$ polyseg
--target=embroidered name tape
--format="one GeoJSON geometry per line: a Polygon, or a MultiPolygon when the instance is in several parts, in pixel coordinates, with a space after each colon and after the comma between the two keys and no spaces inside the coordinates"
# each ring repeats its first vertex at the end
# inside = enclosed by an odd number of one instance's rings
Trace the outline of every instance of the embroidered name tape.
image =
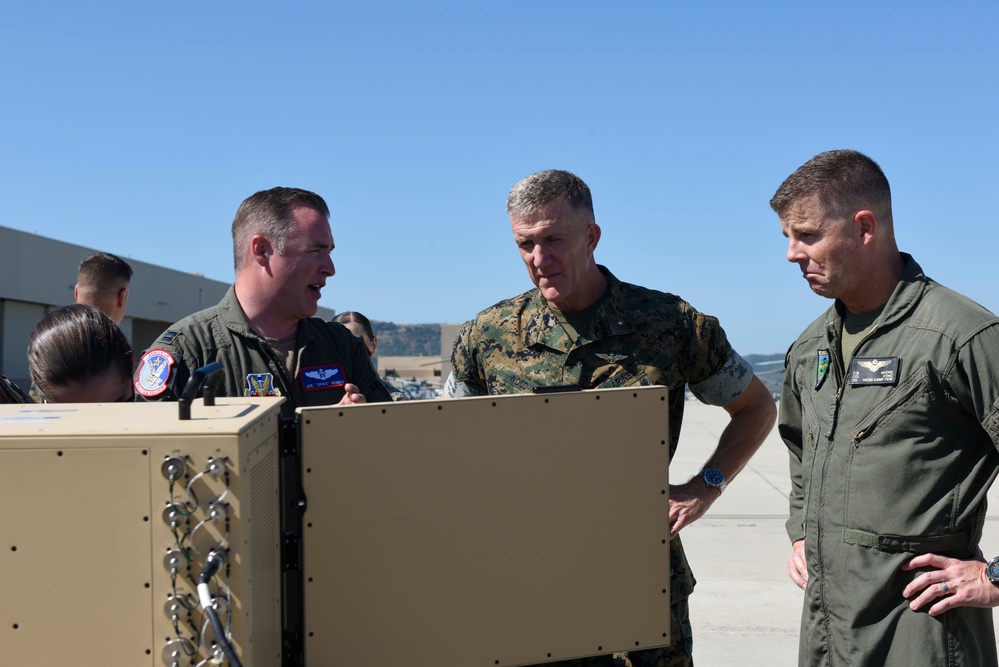
{"type": "Polygon", "coordinates": [[[313,391],[335,387],[342,387],[346,382],[345,375],[342,366],[338,365],[317,366],[305,368],[301,370],[300,375],[303,387],[307,391],[313,391]]]}
{"type": "Polygon", "coordinates": [[[883,357],[879,358],[869,357],[854,357],[851,361],[848,376],[848,381],[851,386],[876,385],[894,385],[898,382],[899,357],[883,357]]]}

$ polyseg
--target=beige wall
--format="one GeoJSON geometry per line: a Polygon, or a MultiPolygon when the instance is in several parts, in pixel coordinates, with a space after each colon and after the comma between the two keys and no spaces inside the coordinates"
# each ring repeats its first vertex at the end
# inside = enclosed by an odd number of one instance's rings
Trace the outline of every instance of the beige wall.
{"type": "Polygon", "coordinates": [[[442,360],[441,371],[442,382],[450,375],[451,369],[451,357],[454,341],[462,325],[458,324],[441,324],[441,356],[442,360]]]}
{"type": "MultiPolygon", "coordinates": [[[[28,376],[26,350],[29,337],[36,324],[48,311],[74,302],[73,293],[80,260],[99,249],[80,246],[0,226],[0,248],[4,249],[0,267],[0,371],[24,387],[28,376]]],[[[121,327],[138,354],[144,350],[170,325],[189,315],[219,303],[231,283],[209,279],[202,275],[187,273],[124,257],[133,269],[127,313],[121,327]]],[[[231,248],[220,249],[220,261],[228,268],[231,263],[231,248]]],[[[336,314],[332,309],[320,308],[317,315],[326,320],[336,314]]]]}

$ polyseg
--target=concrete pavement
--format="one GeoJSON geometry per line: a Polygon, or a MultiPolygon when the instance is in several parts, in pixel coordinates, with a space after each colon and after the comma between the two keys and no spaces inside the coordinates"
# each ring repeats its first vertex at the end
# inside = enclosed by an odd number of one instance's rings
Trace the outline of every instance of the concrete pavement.
{"type": "MultiPolygon", "coordinates": [[[[789,488],[787,452],[775,428],[752,460],[705,516],[682,531],[683,544],[698,582],[690,603],[694,640],[694,660],[696,667],[761,666],[796,665],[799,620],[803,594],[786,575],[791,548],[783,526],[788,515],[787,496],[789,488]]],[[[679,447],[670,468],[671,482],[682,483],[699,470],[716,445],[729,417],[723,409],[706,406],[695,400],[687,400],[679,447]]],[[[987,558],[999,554],[999,491],[995,485],[989,494],[990,510],[982,546],[987,558]]]]}

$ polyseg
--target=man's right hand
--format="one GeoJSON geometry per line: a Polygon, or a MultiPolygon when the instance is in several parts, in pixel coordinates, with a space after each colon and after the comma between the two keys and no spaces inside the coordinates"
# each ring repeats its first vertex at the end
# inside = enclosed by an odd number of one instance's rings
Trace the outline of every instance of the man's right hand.
{"type": "Polygon", "coordinates": [[[788,570],[790,577],[799,588],[805,590],[808,578],[807,568],[805,554],[804,540],[799,540],[793,543],[793,553],[788,564],[788,570]]]}

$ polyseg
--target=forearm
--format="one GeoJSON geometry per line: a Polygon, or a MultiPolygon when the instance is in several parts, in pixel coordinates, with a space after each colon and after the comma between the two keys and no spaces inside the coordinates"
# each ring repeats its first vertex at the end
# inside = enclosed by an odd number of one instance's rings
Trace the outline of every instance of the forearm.
{"type": "Polygon", "coordinates": [[[731,418],[719,439],[718,446],[704,465],[705,468],[713,468],[721,471],[729,482],[737,476],[760,446],[772,429],[776,418],[776,408],[770,393],[758,378],[754,376],[744,392],[735,400],[725,407],[731,418]]]}

